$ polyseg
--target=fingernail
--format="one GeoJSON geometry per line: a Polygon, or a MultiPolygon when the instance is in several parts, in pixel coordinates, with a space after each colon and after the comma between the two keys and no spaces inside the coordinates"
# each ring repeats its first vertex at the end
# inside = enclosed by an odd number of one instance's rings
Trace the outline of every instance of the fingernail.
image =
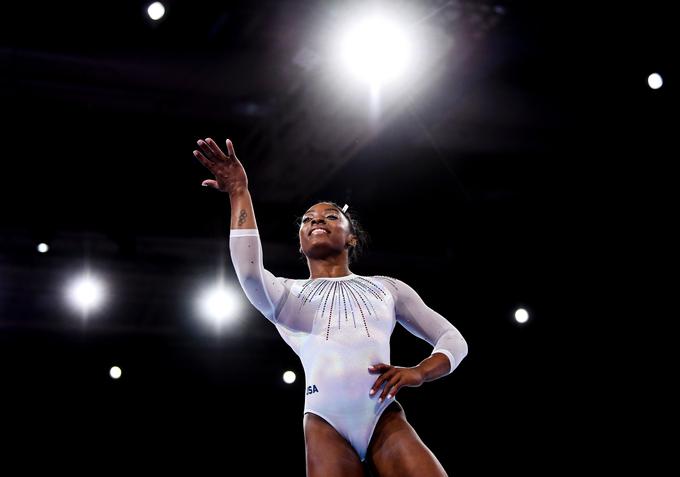
{"type": "Polygon", "coordinates": [[[202,186],[207,187],[207,184],[202,184],[202,186]]]}
{"type": "Polygon", "coordinates": [[[380,403],[382,403],[384,399],[381,397],[379,400],[380,403]]]}
{"type": "Polygon", "coordinates": [[[369,392],[370,396],[371,395],[375,394],[375,390],[373,389],[372,388],[369,392]]]}
{"type": "Polygon", "coordinates": [[[374,369],[374,366],[369,366],[369,369],[374,369]]]}
{"type": "Polygon", "coordinates": [[[390,394],[388,394],[387,397],[388,400],[392,398],[393,396],[390,394]]]}

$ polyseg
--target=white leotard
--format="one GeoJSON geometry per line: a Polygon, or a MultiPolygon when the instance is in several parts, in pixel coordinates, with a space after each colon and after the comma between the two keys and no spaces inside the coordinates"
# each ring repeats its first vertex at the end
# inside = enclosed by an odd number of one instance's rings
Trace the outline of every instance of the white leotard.
{"type": "Polygon", "coordinates": [[[378,363],[390,363],[390,337],[397,321],[409,331],[434,346],[433,353],[443,353],[449,360],[451,373],[467,354],[467,344],[458,330],[442,316],[427,306],[412,288],[400,280],[383,276],[366,277],[353,274],[344,277],[309,279],[289,279],[275,276],[264,268],[258,229],[231,229],[229,242],[232,261],[240,283],[250,302],[274,324],[283,338],[301,359],[306,379],[305,411],[317,414],[328,422],[349,441],[364,461],[371,436],[381,414],[390,403],[389,399],[379,402],[380,391],[370,397],[369,392],[378,375],[369,373],[368,367],[378,363]]]}

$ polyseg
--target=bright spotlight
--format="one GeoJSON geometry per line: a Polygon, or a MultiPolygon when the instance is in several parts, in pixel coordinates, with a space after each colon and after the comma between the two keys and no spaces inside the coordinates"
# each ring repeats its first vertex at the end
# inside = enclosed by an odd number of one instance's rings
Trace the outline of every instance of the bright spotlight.
{"type": "Polygon", "coordinates": [[[517,309],[514,316],[515,316],[515,320],[519,323],[524,323],[528,321],[529,316],[528,311],[522,308],[518,308],[520,309],[517,309]]]}
{"type": "Polygon", "coordinates": [[[650,88],[655,90],[661,88],[663,84],[663,80],[661,76],[658,73],[654,73],[648,76],[648,84],[650,88]]]}
{"type": "Polygon", "coordinates": [[[371,17],[348,29],[342,40],[342,55],[345,65],[351,73],[368,81],[371,85],[376,86],[396,78],[404,71],[409,60],[411,47],[409,39],[400,26],[390,20],[376,17],[371,17]]]}
{"type": "Polygon", "coordinates": [[[239,307],[239,296],[224,285],[220,284],[203,292],[199,298],[198,302],[199,312],[204,320],[215,327],[220,328],[225,325],[229,325],[234,323],[238,317],[239,307]]]}
{"type": "Polygon", "coordinates": [[[283,377],[284,382],[288,384],[292,384],[296,379],[296,374],[292,371],[288,371],[284,372],[283,377]]]}
{"type": "Polygon", "coordinates": [[[103,302],[105,292],[104,287],[100,280],[87,274],[77,278],[71,282],[68,288],[68,298],[73,307],[85,313],[86,313],[98,307],[103,302]]]}
{"type": "Polygon", "coordinates": [[[45,243],[40,243],[39,245],[38,243],[37,250],[41,253],[45,253],[49,250],[49,246],[45,243]]]}
{"type": "Polygon", "coordinates": [[[161,2],[154,2],[147,8],[147,12],[149,16],[152,20],[158,20],[164,16],[165,12],[165,8],[161,2]]]}
{"type": "Polygon", "coordinates": [[[112,366],[109,373],[112,379],[118,379],[121,377],[122,373],[121,369],[117,366],[112,366]]]}

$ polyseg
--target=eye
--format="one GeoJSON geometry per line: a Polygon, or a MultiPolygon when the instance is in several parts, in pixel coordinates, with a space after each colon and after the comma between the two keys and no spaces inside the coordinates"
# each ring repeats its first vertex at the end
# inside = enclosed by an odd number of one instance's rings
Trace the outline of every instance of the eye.
{"type": "Polygon", "coordinates": [[[333,217],[333,218],[337,219],[337,216],[335,215],[329,214],[328,216],[329,218],[333,217]]]}
{"type": "Polygon", "coordinates": [[[303,223],[307,222],[310,218],[308,217],[306,217],[302,219],[302,223],[303,223]]]}

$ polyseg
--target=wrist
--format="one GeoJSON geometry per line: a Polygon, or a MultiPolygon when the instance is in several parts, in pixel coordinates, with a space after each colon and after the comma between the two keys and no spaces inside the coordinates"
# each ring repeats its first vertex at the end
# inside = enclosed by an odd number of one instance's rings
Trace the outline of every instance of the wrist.
{"type": "Polygon", "coordinates": [[[417,374],[418,380],[419,380],[421,384],[427,381],[427,373],[423,366],[419,364],[411,368],[417,374]]]}
{"type": "Polygon", "coordinates": [[[232,189],[228,191],[228,195],[231,197],[238,197],[248,193],[248,189],[247,185],[242,185],[244,186],[239,186],[232,189]]]}

